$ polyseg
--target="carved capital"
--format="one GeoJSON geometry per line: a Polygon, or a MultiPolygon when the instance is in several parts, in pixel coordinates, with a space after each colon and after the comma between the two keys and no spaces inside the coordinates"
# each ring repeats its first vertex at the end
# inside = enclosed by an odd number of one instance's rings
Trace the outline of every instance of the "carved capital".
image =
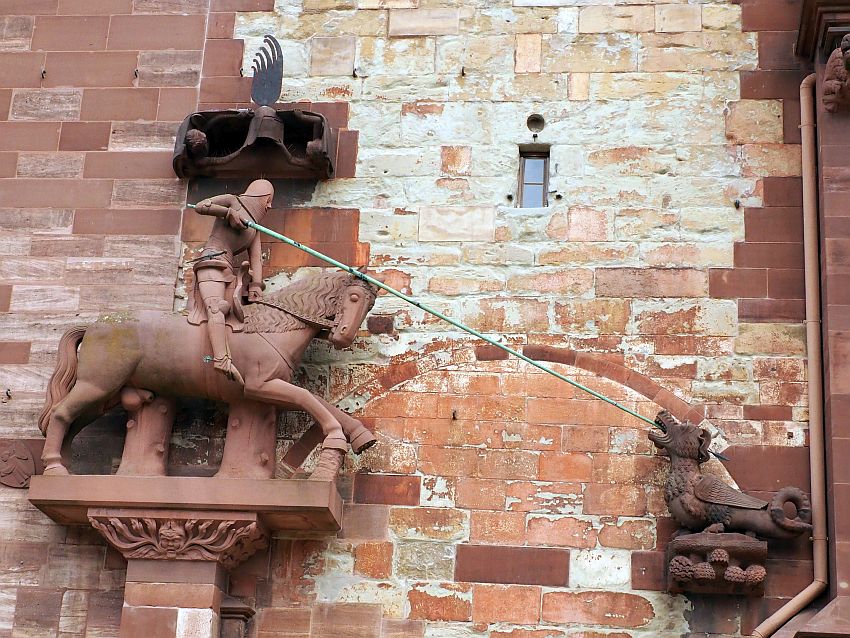
{"type": "Polygon", "coordinates": [[[89,512],[88,519],[93,527],[127,559],[189,560],[217,562],[228,569],[242,562],[267,545],[269,535],[256,519],[238,516],[230,517],[225,513],[211,513],[209,517],[200,516],[203,512],[195,512],[192,517],[164,510],[135,512],[124,510],[94,509],[89,512]]]}

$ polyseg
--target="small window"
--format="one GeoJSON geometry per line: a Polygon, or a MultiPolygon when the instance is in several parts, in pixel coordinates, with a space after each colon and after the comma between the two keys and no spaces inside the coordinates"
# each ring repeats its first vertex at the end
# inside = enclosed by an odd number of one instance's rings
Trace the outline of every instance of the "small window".
{"type": "Polygon", "coordinates": [[[520,164],[519,181],[520,189],[518,206],[522,208],[529,208],[544,207],[548,205],[548,196],[549,155],[548,151],[520,151],[520,164]]]}

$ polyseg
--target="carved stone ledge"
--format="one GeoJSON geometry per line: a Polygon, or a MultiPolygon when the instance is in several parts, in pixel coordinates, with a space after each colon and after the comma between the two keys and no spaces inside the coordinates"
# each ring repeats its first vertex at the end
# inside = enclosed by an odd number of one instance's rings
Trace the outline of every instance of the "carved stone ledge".
{"type": "Polygon", "coordinates": [[[838,45],[843,36],[850,32],[850,0],[804,0],[801,11],[801,17],[795,51],[798,56],[815,62],[819,57],[826,58],[838,45]]]}
{"type": "Polygon", "coordinates": [[[196,512],[186,513],[167,510],[149,510],[94,508],[89,510],[88,519],[92,526],[127,559],[184,560],[216,562],[229,569],[244,561],[257,551],[267,546],[268,534],[255,515],[236,512],[196,512]]]}
{"type": "Polygon", "coordinates": [[[670,542],[667,549],[667,590],[671,593],[687,592],[760,596],[764,595],[764,582],[766,575],[767,543],[742,534],[732,533],[702,533],[681,535],[670,542]]]}
{"type": "MultiPolygon", "coordinates": [[[[332,481],[272,479],[237,479],[194,477],[142,477],[91,475],[43,476],[32,477],[29,493],[29,501],[56,522],[65,525],[89,525],[89,516],[92,510],[117,509],[141,512],[145,510],[167,510],[174,519],[210,519],[222,521],[233,520],[233,513],[255,514],[259,523],[268,530],[295,533],[325,534],[340,530],[342,518],[342,501],[332,481]]],[[[144,518],[147,514],[139,513],[131,516],[144,518]]]]}

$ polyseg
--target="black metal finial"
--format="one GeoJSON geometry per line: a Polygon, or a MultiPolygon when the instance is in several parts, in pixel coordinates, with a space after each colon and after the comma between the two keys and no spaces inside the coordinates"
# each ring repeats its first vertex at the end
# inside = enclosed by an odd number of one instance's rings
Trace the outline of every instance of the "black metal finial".
{"type": "Polygon", "coordinates": [[[251,95],[253,102],[260,106],[270,106],[277,102],[281,94],[283,70],[282,50],[278,41],[272,35],[265,35],[264,44],[255,56],[252,66],[254,72],[251,95]]]}

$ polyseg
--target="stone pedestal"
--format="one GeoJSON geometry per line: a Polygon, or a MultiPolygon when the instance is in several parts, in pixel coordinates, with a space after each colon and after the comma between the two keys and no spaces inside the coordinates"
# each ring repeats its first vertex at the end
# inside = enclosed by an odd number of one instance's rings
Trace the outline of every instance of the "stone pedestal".
{"type": "Polygon", "coordinates": [[[764,592],[764,582],[766,575],[767,543],[745,535],[736,533],[703,533],[680,535],[669,542],[667,549],[667,590],[672,593],[686,592],[762,596],[764,592]]]}
{"type": "Polygon", "coordinates": [[[28,500],[60,525],[91,525],[128,560],[120,638],[149,638],[154,635],[181,638],[217,638],[221,635],[243,638],[252,610],[228,596],[228,571],[267,545],[271,532],[333,533],[341,528],[342,502],[334,483],[329,481],[178,477],[86,476],[33,476],[28,500]]]}

